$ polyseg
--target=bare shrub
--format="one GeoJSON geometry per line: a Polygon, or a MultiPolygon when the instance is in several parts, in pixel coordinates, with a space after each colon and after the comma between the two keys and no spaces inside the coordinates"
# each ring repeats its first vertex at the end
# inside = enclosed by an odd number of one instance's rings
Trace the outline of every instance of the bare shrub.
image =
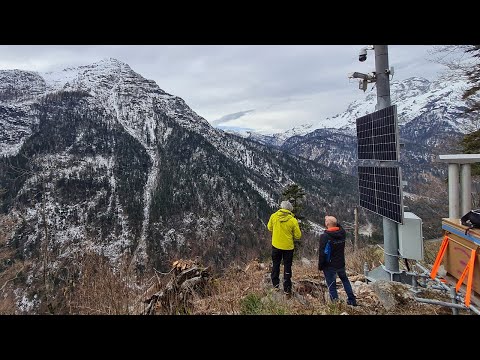
{"type": "Polygon", "coordinates": [[[381,262],[383,262],[383,252],[378,246],[372,245],[368,245],[361,248],[354,252],[353,247],[348,243],[345,250],[346,258],[346,265],[347,269],[354,273],[363,274],[364,268],[364,264],[367,263],[368,268],[371,269],[380,265],[381,262]]]}
{"type": "Polygon", "coordinates": [[[116,266],[112,266],[108,258],[93,252],[87,252],[79,256],[76,262],[70,265],[68,282],[62,291],[66,301],[66,312],[70,314],[132,314],[135,306],[142,291],[142,281],[139,280],[134,272],[129,266],[130,262],[126,256],[122,257],[116,266]]]}

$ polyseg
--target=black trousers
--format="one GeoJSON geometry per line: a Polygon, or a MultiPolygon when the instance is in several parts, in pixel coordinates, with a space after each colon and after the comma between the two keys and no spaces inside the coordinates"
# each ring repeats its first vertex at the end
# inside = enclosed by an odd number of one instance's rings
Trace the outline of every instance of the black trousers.
{"type": "Polygon", "coordinates": [[[272,261],[273,265],[272,267],[271,278],[273,286],[278,288],[279,286],[280,265],[283,257],[284,270],[283,283],[284,291],[290,293],[292,289],[292,284],[291,280],[292,272],[292,266],[293,256],[294,250],[284,250],[278,249],[272,246],[272,261]]]}

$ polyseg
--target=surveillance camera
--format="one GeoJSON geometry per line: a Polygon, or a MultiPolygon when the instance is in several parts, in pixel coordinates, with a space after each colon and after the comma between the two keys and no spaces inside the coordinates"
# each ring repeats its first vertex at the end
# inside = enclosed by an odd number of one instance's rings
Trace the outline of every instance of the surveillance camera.
{"type": "Polygon", "coordinates": [[[367,53],[366,48],[362,48],[359,53],[359,61],[362,62],[366,61],[367,55],[367,53]]]}

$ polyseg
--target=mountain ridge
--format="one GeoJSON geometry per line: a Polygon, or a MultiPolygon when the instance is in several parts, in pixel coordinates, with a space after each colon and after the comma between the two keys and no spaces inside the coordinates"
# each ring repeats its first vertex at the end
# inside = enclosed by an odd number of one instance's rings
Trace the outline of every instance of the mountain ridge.
{"type": "MultiPolygon", "coordinates": [[[[411,77],[404,80],[391,82],[391,105],[397,105],[398,122],[400,127],[406,125],[417,117],[433,111],[442,112],[442,116],[448,117],[448,121],[455,132],[464,133],[469,130],[466,118],[463,113],[465,106],[462,99],[463,90],[468,86],[464,80],[458,78],[455,82],[438,79],[432,81],[419,77],[411,77]]],[[[356,135],[356,128],[355,119],[375,111],[376,107],[376,92],[372,87],[363,99],[355,100],[347,106],[346,110],[333,116],[315,121],[292,128],[280,133],[269,134],[252,131],[237,132],[239,136],[248,137],[269,145],[280,146],[288,139],[294,136],[303,136],[320,129],[334,129],[347,134],[356,135]]]]}

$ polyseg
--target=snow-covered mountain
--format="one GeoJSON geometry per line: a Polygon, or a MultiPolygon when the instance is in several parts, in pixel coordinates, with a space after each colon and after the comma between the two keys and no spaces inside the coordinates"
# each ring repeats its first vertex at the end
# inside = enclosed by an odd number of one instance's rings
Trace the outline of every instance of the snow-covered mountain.
{"type": "Polygon", "coordinates": [[[47,274],[52,276],[52,283],[60,289],[65,280],[61,272],[82,253],[88,251],[106,256],[113,262],[127,255],[138,270],[152,265],[157,269],[168,269],[171,258],[199,256],[205,262],[222,266],[233,260],[239,261],[258,256],[269,244],[266,223],[286,185],[295,182],[305,189],[309,200],[305,205],[305,215],[313,220],[328,210],[341,213],[351,221],[356,200],[355,179],[308,160],[215,129],[204,119],[191,110],[183,100],[160,89],[158,85],[136,73],[126,64],[114,59],[107,60],[54,73],[40,73],[16,70],[0,71],[0,220],[12,224],[9,234],[0,234],[0,252],[9,250],[9,264],[0,264],[0,271],[6,271],[18,261],[30,263],[23,282],[15,292],[18,304],[24,310],[37,306],[38,294],[31,289],[38,289],[47,274]]]}
{"type": "MultiPolygon", "coordinates": [[[[465,128],[464,119],[461,114],[464,106],[461,96],[466,83],[460,80],[453,82],[448,82],[443,80],[439,80],[431,82],[426,79],[417,77],[413,77],[400,82],[394,80],[391,84],[391,103],[397,105],[398,122],[400,127],[407,124],[419,117],[433,112],[447,120],[452,129],[462,132],[465,128]]],[[[376,91],[371,91],[364,100],[355,100],[344,112],[317,124],[317,128],[323,127],[355,129],[356,124],[355,119],[375,111],[375,105],[377,101],[376,95],[376,91]]]]}
{"type": "MultiPolygon", "coordinates": [[[[462,133],[466,131],[467,122],[462,114],[464,107],[464,103],[461,98],[463,91],[467,85],[461,78],[454,81],[441,79],[431,82],[425,78],[414,77],[401,81],[391,81],[391,104],[396,104],[399,124],[400,128],[421,117],[434,117],[443,119],[448,130],[462,133]]],[[[280,146],[288,139],[295,136],[303,136],[320,129],[337,129],[344,133],[355,135],[356,119],[369,113],[375,111],[377,101],[375,87],[363,99],[352,102],[345,111],[332,117],[295,127],[284,132],[275,134],[263,135],[250,132],[239,134],[244,137],[251,138],[257,141],[275,146],[280,146]]]]}
{"type": "MultiPolygon", "coordinates": [[[[415,77],[399,82],[391,82],[391,102],[397,105],[397,110],[401,143],[405,145],[401,149],[401,164],[406,176],[415,187],[416,180],[424,179],[425,170],[437,176],[443,176],[443,168],[435,166],[435,158],[438,153],[447,153],[454,150],[461,135],[466,132],[469,122],[464,115],[465,106],[461,96],[467,84],[462,80],[452,81],[439,80],[431,82],[426,79],[415,77]]],[[[355,175],[356,171],[356,119],[374,111],[377,99],[375,91],[370,91],[363,100],[357,100],[351,103],[344,112],[316,123],[297,127],[280,134],[264,135],[251,133],[245,137],[267,145],[277,147],[296,155],[300,156],[345,173],[355,175]]]]}
{"type": "MultiPolygon", "coordinates": [[[[423,166],[427,163],[433,163],[436,153],[448,151],[452,146],[451,140],[457,138],[466,131],[468,122],[463,113],[465,108],[461,97],[466,84],[462,81],[453,82],[437,81],[433,82],[420,78],[411,78],[401,82],[393,82],[391,89],[392,105],[396,103],[401,143],[405,144],[401,150],[401,158],[406,171],[410,168],[413,176],[419,172],[418,166],[423,166]]],[[[376,93],[371,91],[363,101],[354,101],[344,112],[316,125],[317,129],[308,133],[287,138],[282,143],[280,147],[292,153],[340,170],[347,173],[355,173],[356,147],[356,119],[369,113],[375,111],[376,93]]]]}

